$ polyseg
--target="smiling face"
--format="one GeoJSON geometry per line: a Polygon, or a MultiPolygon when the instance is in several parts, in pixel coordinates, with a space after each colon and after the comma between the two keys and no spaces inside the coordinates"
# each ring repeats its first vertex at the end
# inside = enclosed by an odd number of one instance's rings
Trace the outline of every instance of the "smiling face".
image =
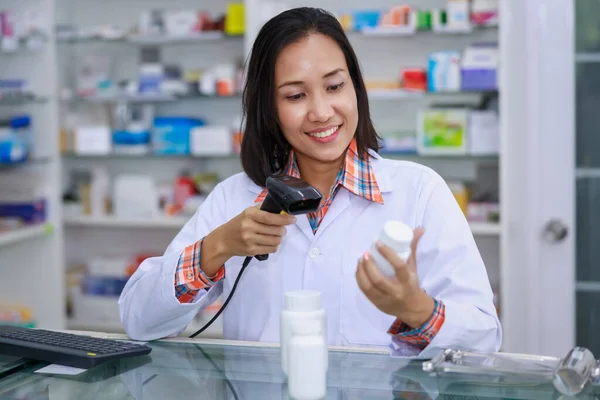
{"type": "Polygon", "coordinates": [[[314,163],[335,163],[340,162],[356,131],[358,122],[357,99],[353,83],[349,74],[344,54],[335,41],[322,34],[312,34],[304,39],[288,46],[281,51],[275,65],[276,110],[280,127],[285,138],[295,151],[299,163],[307,162],[314,163]]]}

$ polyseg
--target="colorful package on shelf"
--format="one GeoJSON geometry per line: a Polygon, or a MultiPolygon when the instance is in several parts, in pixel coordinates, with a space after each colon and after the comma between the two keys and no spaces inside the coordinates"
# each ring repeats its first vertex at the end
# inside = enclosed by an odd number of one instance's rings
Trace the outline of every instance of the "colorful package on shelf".
{"type": "Polygon", "coordinates": [[[33,314],[32,310],[28,307],[21,305],[10,304],[6,303],[0,302],[0,325],[13,325],[29,327],[35,327],[35,322],[33,319],[33,314]]]}
{"type": "Polygon", "coordinates": [[[81,291],[83,295],[102,296],[111,296],[118,297],[121,293],[128,279],[127,277],[115,277],[99,276],[87,275],[83,277],[81,284],[81,291]]]}
{"type": "Polygon", "coordinates": [[[34,224],[46,221],[47,215],[47,203],[45,198],[40,198],[34,201],[12,202],[4,201],[0,199],[0,218],[5,219],[15,219],[24,224],[34,224]]]}
{"type": "Polygon", "coordinates": [[[185,117],[154,117],[152,133],[152,143],[154,154],[173,155],[190,155],[190,133],[193,128],[205,125],[203,120],[185,117]]]}
{"type": "Polygon", "coordinates": [[[461,78],[460,53],[453,51],[443,51],[430,54],[428,61],[428,75],[427,79],[428,87],[428,91],[433,92],[456,92],[461,90],[461,78]]]}
{"type": "Polygon", "coordinates": [[[467,217],[469,221],[474,222],[498,222],[500,218],[500,206],[498,203],[479,201],[472,201],[468,203],[467,212],[467,217]]]}
{"type": "Polygon", "coordinates": [[[463,155],[467,153],[468,115],[468,109],[454,108],[441,109],[431,109],[421,110],[418,117],[417,142],[418,153],[425,155],[463,155]]]}
{"type": "Polygon", "coordinates": [[[229,35],[240,35],[244,34],[245,30],[245,6],[243,2],[238,3],[229,3],[227,6],[227,11],[225,19],[225,33],[229,35]]]}
{"type": "Polygon", "coordinates": [[[461,68],[461,89],[464,91],[490,91],[497,90],[498,86],[498,77],[499,55],[497,43],[482,43],[480,44],[474,44],[470,46],[464,51],[461,68]]]}
{"type": "Polygon", "coordinates": [[[407,27],[416,28],[417,22],[417,18],[415,13],[410,6],[406,5],[402,5],[398,6],[395,6],[384,12],[382,14],[378,25],[383,28],[392,27],[407,27]]]}
{"type": "Polygon", "coordinates": [[[396,131],[381,132],[381,139],[382,153],[409,154],[416,154],[417,150],[416,141],[416,136],[415,132],[396,131]]]}
{"type": "Polygon", "coordinates": [[[357,31],[361,31],[366,28],[374,28],[378,26],[381,16],[381,10],[357,10],[352,12],[352,30],[357,31]]]}
{"type": "Polygon", "coordinates": [[[417,68],[411,69],[404,69],[401,73],[401,85],[404,90],[423,92],[427,91],[427,72],[425,69],[417,68]]]}
{"type": "Polygon", "coordinates": [[[28,157],[28,149],[25,143],[19,139],[15,137],[6,137],[4,138],[0,138],[0,164],[5,164],[20,163],[26,161],[28,157]]]}
{"type": "Polygon", "coordinates": [[[485,26],[498,26],[499,7],[498,0],[472,0],[471,5],[471,22],[476,25],[485,26]]]}

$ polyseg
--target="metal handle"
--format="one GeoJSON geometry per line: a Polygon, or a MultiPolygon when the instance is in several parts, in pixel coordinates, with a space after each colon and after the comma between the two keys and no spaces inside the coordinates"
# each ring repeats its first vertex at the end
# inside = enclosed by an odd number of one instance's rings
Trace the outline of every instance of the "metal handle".
{"type": "Polygon", "coordinates": [[[544,234],[545,239],[551,242],[559,242],[563,240],[567,237],[568,233],[568,228],[565,223],[560,220],[556,219],[552,219],[545,225],[543,236],[544,234]]]}

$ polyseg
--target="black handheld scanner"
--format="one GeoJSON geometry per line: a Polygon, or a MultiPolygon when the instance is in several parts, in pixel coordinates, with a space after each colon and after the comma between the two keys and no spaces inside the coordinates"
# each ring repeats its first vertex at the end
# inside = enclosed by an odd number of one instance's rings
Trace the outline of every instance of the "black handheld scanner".
{"type": "MultiPolygon", "coordinates": [[[[289,176],[276,176],[268,177],[266,183],[267,194],[261,206],[261,210],[273,213],[286,213],[292,215],[296,215],[305,214],[317,211],[323,195],[316,189],[301,179],[289,176]]],[[[263,261],[268,259],[268,254],[255,256],[258,260],[263,261]]]]}

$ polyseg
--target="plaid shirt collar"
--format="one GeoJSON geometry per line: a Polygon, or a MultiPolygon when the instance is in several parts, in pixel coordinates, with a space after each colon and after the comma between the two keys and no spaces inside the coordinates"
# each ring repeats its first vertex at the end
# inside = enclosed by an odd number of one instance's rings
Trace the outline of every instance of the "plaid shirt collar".
{"type": "MultiPolygon", "coordinates": [[[[359,156],[355,139],[353,139],[350,144],[346,153],[344,165],[340,172],[332,189],[334,194],[338,186],[343,187],[358,196],[362,197],[367,200],[383,204],[383,198],[375,177],[369,158],[363,160],[359,156]]],[[[287,175],[300,178],[299,170],[296,161],[295,153],[291,149],[286,165],[282,171],[282,175],[287,175]]],[[[263,201],[267,193],[265,187],[254,202],[259,202],[263,201]]]]}

